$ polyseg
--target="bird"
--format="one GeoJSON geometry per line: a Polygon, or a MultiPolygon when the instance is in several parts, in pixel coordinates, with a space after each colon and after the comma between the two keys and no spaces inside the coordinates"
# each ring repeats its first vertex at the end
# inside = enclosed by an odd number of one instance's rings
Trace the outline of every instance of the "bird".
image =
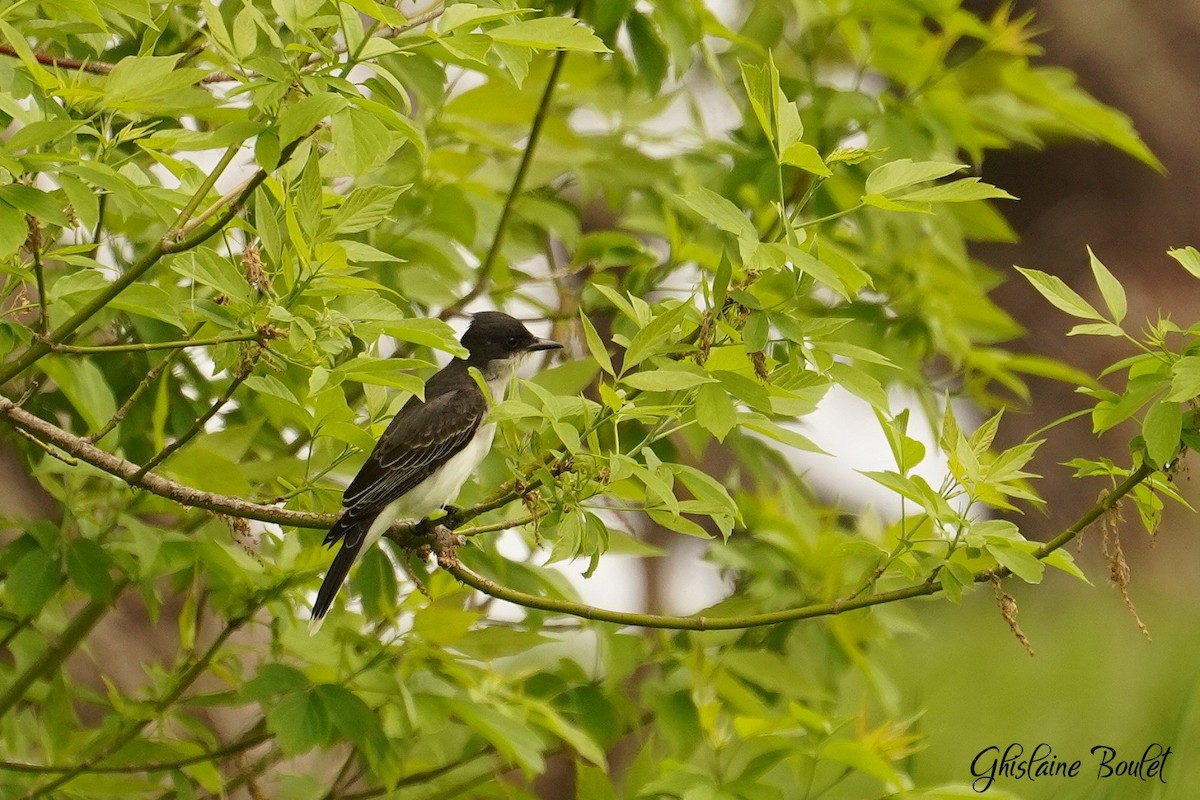
{"type": "Polygon", "coordinates": [[[343,495],[341,515],[322,541],[327,548],[342,543],[323,580],[312,607],[309,632],[316,633],[359,553],[374,544],[398,519],[420,520],[451,503],[491,448],[496,423],[484,422],[490,404],[470,371],[478,368],[495,403],[501,401],[520,362],[529,354],[563,348],[559,342],[534,336],[520,321],[500,311],[477,312],[460,341],[469,354],[465,359],[455,358],[425,383],[424,399],[413,395],[394,417],[343,495]]]}

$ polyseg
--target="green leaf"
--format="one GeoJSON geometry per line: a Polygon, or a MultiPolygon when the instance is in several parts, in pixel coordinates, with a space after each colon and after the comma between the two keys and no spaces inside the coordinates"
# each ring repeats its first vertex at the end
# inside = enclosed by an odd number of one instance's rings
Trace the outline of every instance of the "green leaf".
{"type": "Polygon", "coordinates": [[[8,597],[7,608],[14,613],[24,616],[35,614],[42,606],[59,588],[59,564],[50,554],[40,547],[34,547],[22,557],[10,568],[4,586],[8,597]]]}
{"type": "Polygon", "coordinates": [[[1058,277],[1037,270],[1015,267],[1034,287],[1044,297],[1057,308],[1075,317],[1105,322],[1105,318],[1095,309],[1058,277]]]}
{"type": "Polygon", "coordinates": [[[1043,577],[1044,564],[1031,554],[1037,545],[1024,539],[1015,524],[1006,520],[987,520],[971,525],[970,532],[971,537],[981,537],[988,551],[996,558],[997,562],[1028,583],[1039,583],[1043,577]]]}
{"type": "Polygon", "coordinates": [[[243,685],[242,694],[249,699],[264,702],[283,694],[304,693],[311,687],[311,683],[305,675],[294,667],[276,663],[266,663],[259,667],[256,676],[243,685]]]}
{"type": "Polygon", "coordinates": [[[304,691],[286,695],[267,710],[266,717],[267,724],[282,752],[289,757],[307,752],[317,745],[324,744],[330,733],[330,721],[323,705],[313,691],[304,691]]]}
{"type": "Polygon", "coordinates": [[[1189,246],[1188,247],[1169,250],[1167,254],[1174,259],[1190,273],[1195,277],[1200,278],[1200,252],[1195,247],[1189,246]]]}
{"type": "Polygon", "coordinates": [[[989,199],[1018,199],[1009,193],[993,185],[981,182],[981,178],[971,177],[933,186],[914,189],[891,195],[892,199],[913,202],[968,202],[989,199]]]}
{"type": "Polygon", "coordinates": [[[179,274],[199,284],[209,286],[230,299],[249,303],[250,295],[250,288],[243,275],[228,258],[221,257],[211,249],[201,247],[175,257],[171,263],[173,270],[179,274]]]}
{"type": "Polygon", "coordinates": [[[742,79],[751,108],[759,122],[760,126],[773,145],[776,140],[775,121],[775,105],[777,98],[778,77],[773,61],[769,61],[768,66],[758,67],[739,61],[742,79]]]}
{"type": "MultiPolygon", "coordinates": [[[[156,113],[161,113],[170,108],[187,107],[190,88],[209,71],[202,68],[177,68],[178,56],[126,56],[119,61],[107,76],[104,87],[104,104],[112,109],[135,113],[144,113],[146,105],[157,104],[156,113]]],[[[197,91],[196,96],[205,97],[197,91]]]]}
{"type": "Polygon", "coordinates": [[[787,146],[781,154],[780,159],[782,163],[791,165],[813,174],[825,177],[832,176],[832,172],[822,159],[818,150],[811,145],[801,141],[797,141],[787,146]]]}
{"type": "Polygon", "coordinates": [[[585,340],[591,354],[603,370],[611,376],[616,374],[609,354],[597,331],[581,308],[580,317],[585,336],[585,340]]]}
{"type": "Polygon", "coordinates": [[[689,316],[698,313],[692,304],[680,303],[671,309],[663,311],[652,319],[636,334],[626,350],[621,368],[626,371],[631,369],[660,350],[671,347],[674,341],[672,335],[676,328],[689,316]]]}
{"type": "MultiPolygon", "coordinates": [[[[62,202],[52,195],[33,187],[15,183],[0,186],[0,201],[41,220],[43,224],[50,224],[66,228],[72,224],[64,211],[62,202]]],[[[27,228],[23,219],[20,228],[27,228]]]]}
{"type": "Polygon", "coordinates": [[[965,565],[952,561],[944,563],[941,575],[941,586],[946,595],[952,602],[959,603],[965,590],[974,584],[974,574],[965,565]]]}
{"type": "Polygon", "coordinates": [[[759,242],[758,234],[753,224],[744,212],[726,198],[706,188],[698,188],[678,198],[703,219],[710,221],[736,237],[743,262],[748,261],[759,242]]]}
{"type": "Polygon", "coordinates": [[[1187,402],[1200,396],[1200,356],[1185,356],[1174,363],[1172,367],[1171,390],[1165,397],[1166,401],[1181,402],[1187,402]]]}
{"type": "Polygon", "coordinates": [[[335,152],[353,177],[359,177],[391,155],[394,150],[392,136],[376,115],[351,107],[333,114],[332,135],[335,152]]]}
{"type": "Polygon", "coordinates": [[[668,49],[656,28],[650,16],[634,10],[626,19],[626,29],[636,64],[638,75],[652,96],[657,96],[661,89],[669,67],[668,49]]]}
{"type": "Polygon", "coordinates": [[[1068,336],[1084,335],[1117,337],[1119,338],[1125,335],[1123,329],[1118,325],[1108,322],[1101,323],[1086,323],[1073,326],[1067,333],[1068,336]]]}
{"type": "Polygon", "coordinates": [[[89,427],[94,430],[103,426],[116,412],[116,402],[104,374],[91,358],[67,357],[48,357],[41,360],[40,366],[55,382],[89,427]]]}
{"type": "Polygon", "coordinates": [[[72,541],[66,553],[66,563],[68,575],[71,581],[97,600],[105,600],[110,596],[113,584],[109,570],[113,562],[104,550],[93,540],[81,538],[72,541]]]}
{"type": "Polygon", "coordinates": [[[571,724],[552,708],[546,705],[531,703],[532,710],[538,723],[564,742],[586,761],[601,767],[607,767],[607,760],[604,751],[589,734],[582,729],[571,724]]]}
{"type": "Polygon", "coordinates": [[[797,449],[804,451],[828,455],[825,451],[807,437],[792,429],[776,423],[759,415],[739,415],[739,423],[741,427],[797,449]]]}
{"type": "Polygon", "coordinates": [[[378,720],[366,703],[355,694],[342,686],[331,684],[323,684],[314,687],[314,694],[324,708],[326,715],[334,728],[348,740],[361,746],[370,741],[374,735],[381,733],[378,720]]]}
{"type": "Polygon", "coordinates": [[[1025,549],[1007,540],[989,540],[986,549],[996,560],[1000,565],[1008,569],[1016,576],[1028,583],[1036,584],[1041,582],[1044,572],[1044,564],[1025,549]]]}
{"type": "Polygon", "coordinates": [[[766,348],[770,333],[770,321],[766,312],[757,310],[750,313],[742,330],[743,344],[748,353],[761,352],[766,348]]]}
{"type": "Polygon", "coordinates": [[[726,436],[737,424],[737,414],[735,405],[719,383],[708,383],[700,387],[695,400],[695,411],[698,424],[713,435],[719,441],[723,442],[726,436]]]}
{"type": "Polygon", "coordinates": [[[353,363],[339,367],[336,372],[344,379],[360,383],[387,387],[401,390],[420,396],[424,395],[424,381],[418,376],[401,371],[397,365],[390,363],[392,359],[356,359],[353,363]]]}
{"type": "Polygon", "coordinates": [[[5,202],[0,202],[0,259],[6,258],[16,253],[26,240],[28,233],[25,216],[23,212],[5,202]]]}
{"type": "Polygon", "coordinates": [[[900,190],[916,184],[941,178],[966,168],[966,165],[947,162],[928,161],[918,162],[906,158],[886,163],[877,168],[868,176],[865,186],[865,194],[876,194],[884,196],[894,195],[900,190]]]}
{"type": "Polygon", "coordinates": [[[253,8],[244,0],[243,7],[234,18],[232,37],[233,50],[235,55],[242,59],[246,59],[253,54],[256,48],[258,31],[253,8]]]}
{"type": "Polygon", "coordinates": [[[486,707],[469,698],[452,697],[444,700],[454,713],[493,746],[503,755],[518,766],[528,775],[540,774],[546,765],[542,753],[544,746],[534,729],[527,724],[508,715],[504,707],[486,707]]]}
{"type": "Polygon", "coordinates": [[[1108,309],[1113,316],[1113,322],[1120,323],[1124,318],[1127,311],[1127,303],[1126,294],[1121,284],[1100,261],[1089,246],[1087,250],[1092,271],[1108,309]]]}
{"type": "Polygon", "coordinates": [[[176,303],[167,292],[157,286],[144,283],[135,283],[124,290],[116,297],[109,301],[108,306],[112,308],[165,322],[181,330],[185,327],[176,303]]]}
{"type": "Polygon", "coordinates": [[[279,117],[278,129],[280,142],[288,144],[307,134],[321,121],[338,113],[347,107],[348,101],[340,95],[327,92],[306,97],[299,101],[285,107],[279,117]]]}
{"type": "Polygon", "coordinates": [[[468,354],[459,342],[452,328],[444,321],[434,318],[412,318],[385,322],[382,326],[388,334],[400,340],[446,352],[457,357],[465,358],[468,354]]]}
{"type": "Polygon", "coordinates": [[[488,30],[487,35],[494,41],[534,49],[562,50],[601,53],[611,52],[592,31],[577,20],[566,17],[551,16],[521,21],[488,30]]]}
{"type": "Polygon", "coordinates": [[[1160,468],[1165,467],[1178,452],[1181,437],[1183,417],[1181,403],[1168,400],[1161,400],[1150,407],[1143,421],[1142,434],[1146,444],[1147,457],[1153,465],[1160,468]]]}
{"type": "Polygon", "coordinates": [[[862,196],[862,202],[866,205],[886,211],[905,213],[915,213],[932,214],[931,207],[926,203],[894,199],[878,193],[869,193],[862,196]]]}
{"type": "Polygon", "coordinates": [[[1152,397],[1162,390],[1168,384],[1168,378],[1164,374],[1154,373],[1152,374],[1140,375],[1130,380],[1123,394],[1106,399],[1097,404],[1093,411],[1093,432],[1102,433],[1128,418],[1136,412],[1152,397]]]}
{"type": "Polygon", "coordinates": [[[853,769],[873,777],[886,785],[896,786],[903,785],[904,781],[901,777],[882,755],[873,748],[863,742],[844,739],[829,739],[820,749],[821,758],[842,763],[853,769]]]}
{"type": "Polygon", "coordinates": [[[1091,582],[1077,565],[1071,553],[1062,547],[1047,554],[1042,560],[1044,564],[1048,565],[1067,573],[1090,585],[1091,582]]]}
{"type": "Polygon", "coordinates": [[[335,233],[355,233],[374,229],[388,217],[400,196],[407,190],[408,186],[387,186],[378,185],[357,188],[350,193],[328,223],[328,230],[335,233]]]}
{"type": "Polygon", "coordinates": [[[48,88],[56,86],[60,81],[48,70],[41,66],[29,45],[25,35],[18,31],[2,18],[0,18],[0,35],[8,41],[26,69],[41,88],[48,88]]]}

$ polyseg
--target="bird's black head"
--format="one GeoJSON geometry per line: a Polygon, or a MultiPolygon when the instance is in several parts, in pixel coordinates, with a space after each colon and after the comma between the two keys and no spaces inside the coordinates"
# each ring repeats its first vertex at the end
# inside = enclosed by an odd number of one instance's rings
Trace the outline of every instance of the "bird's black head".
{"type": "Polygon", "coordinates": [[[471,324],[460,340],[470,353],[468,362],[483,369],[494,362],[515,362],[519,357],[528,353],[561,348],[561,344],[552,340],[535,337],[522,323],[510,316],[501,312],[487,311],[474,314],[471,324]]]}

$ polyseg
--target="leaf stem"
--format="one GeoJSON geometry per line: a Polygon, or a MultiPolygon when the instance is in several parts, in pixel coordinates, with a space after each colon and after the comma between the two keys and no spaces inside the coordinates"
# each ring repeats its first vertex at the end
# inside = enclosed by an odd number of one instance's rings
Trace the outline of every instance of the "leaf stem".
{"type": "MultiPolygon", "coordinates": [[[[149,370],[146,375],[126,400],[100,429],[86,437],[85,442],[94,443],[102,439],[109,433],[124,419],[128,412],[140,397],[182,352],[181,348],[169,353],[156,365],[149,370]]],[[[193,326],[188,335],[192,335],[200,330],[204,323],[200,322],[193,326]]]]}
{"type": "Polygon", "coordinates": [[[845,216],[865,207],[865,203],[860,202],[855,205],[816,219],[810,220],[804,222],[796,223],[793,227],[797,229],[805,228],[815,226],[845,216]]]}

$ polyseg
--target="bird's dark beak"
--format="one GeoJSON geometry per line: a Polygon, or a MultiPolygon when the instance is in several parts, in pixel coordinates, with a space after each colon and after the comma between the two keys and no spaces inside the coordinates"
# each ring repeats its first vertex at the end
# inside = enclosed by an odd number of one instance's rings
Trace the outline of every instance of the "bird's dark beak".
{"type": "Polygon", "coordinates": [[[564,345],[552,340],[539,338],[535,338],[533,342],[525,348],[526,352],[531,352],[544,351],[558,349],[562,349],[564,345]]]}

